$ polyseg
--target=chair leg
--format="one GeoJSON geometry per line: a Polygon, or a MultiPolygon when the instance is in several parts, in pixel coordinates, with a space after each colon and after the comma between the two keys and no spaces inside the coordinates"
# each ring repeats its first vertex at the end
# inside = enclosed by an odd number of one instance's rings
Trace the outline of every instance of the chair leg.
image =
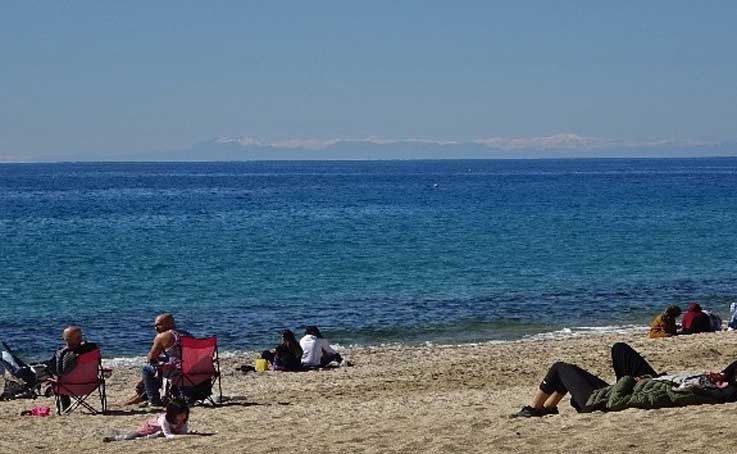
{"type": "Polygon", "coordinates": [[[77,400],[77,405],[76,403],[75,409],[80,406],[84,407],[86,409],[95,415],[99,413],[99,411],[86,402],[86,397],[77,400]]]}
{"type": "Polygon", "coordinates": [[[103,414],[107,412],[107,401],[105,383],[104,380],[98,388],[100,399],[101,405],[101,409],[103,414]]]}

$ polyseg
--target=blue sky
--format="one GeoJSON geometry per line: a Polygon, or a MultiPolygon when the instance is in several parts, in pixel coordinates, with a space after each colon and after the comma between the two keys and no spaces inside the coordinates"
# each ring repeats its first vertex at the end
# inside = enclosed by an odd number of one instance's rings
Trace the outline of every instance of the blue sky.
{"type": "Polygon", "coordinates": [[[584,1],[346,2],[217,2],[9,1],[0,3],[0,158],[60,159],[80,153],[93,153],[100,159],[124,152],[142,153],[185,148],[214,137],[245,135],[275,141],[297,138],[417,138],[433,140],[467,140],[491,137],[540,137],[564,132],[629,141],[662,139],[717,141],[737,140],[737,26],[737,2],[723,1],[668,1],[584,1]]]}

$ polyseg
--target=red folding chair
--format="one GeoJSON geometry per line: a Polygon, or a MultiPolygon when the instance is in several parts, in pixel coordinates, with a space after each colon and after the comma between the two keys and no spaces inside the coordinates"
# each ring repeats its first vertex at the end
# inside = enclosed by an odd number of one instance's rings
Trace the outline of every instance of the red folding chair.
{"type": "Polygon", "coordinates": [[[101,362],[101,355],[98,348],[89,352],[82,354],[77,358],[76,365],[71,372],[49,380],[55,396],[55,401],[58,414],[68,414],[81,406],[95,414],[107,412],[107,402],[105,384],[105,377],[101,362]],[[98,391],[100,402],[100,411],[86,401],[95,391],[98,391]],[[63,409],[61,396],[67,396],[73,401],[69,407],[63,409]]]}
{"type": "MultiPolygon", "coordinates": [[[[197,338],[185,336],[180,338],[181,354],[181,362],[176,374],[170,374],[169,379],[172,385],[176,387],[181,397],[189,400],[191,404],[202,403],[206,400],[215,406],[222,401],[222,392],[221,377],[217,341],[217,337],[197,338]],[[219,397],[217,402],[213,399],[212,390],[216,382],[218,386],[219,397]]],[[[169,387],[168,394],[172,395],[172,387],[169,387]]]]}

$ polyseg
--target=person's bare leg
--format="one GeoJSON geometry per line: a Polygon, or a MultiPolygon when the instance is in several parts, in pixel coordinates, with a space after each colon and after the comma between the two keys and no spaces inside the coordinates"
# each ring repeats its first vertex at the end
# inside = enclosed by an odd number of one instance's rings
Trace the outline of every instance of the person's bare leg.
{"type": "Polygon", "coordinates": [[[546,408],[552,408],[557,407],[558,404],[562,399],[565,395],[558,392],[554,392],[554,393],[550,395],[543,405],[546,408]]]}
{"type": "Polygon", "coordinates": [[[538,389],[535,394],[533,398],[530,402],[529,406],[533,408],[543,408],[545,403],[551,395],[548,394],[539,389],[538,389]]]}
{"type": "Polygon", "coordinates": [[[539,389],[538,389],[535,394],[529,405],[530,407],[535,408],[552,408],[557,406],[564,396],[565,395],[557,392],[555,392],[552,394],[548,394],[539,389]]]}
{"type": "Polygon", "coordinates": [[[127,400],[123,405],[126,406],[135,405],[139,403],[144,402],[146,399],[146,395],[144,394],[141,395],[137,394],[127,400]]]}

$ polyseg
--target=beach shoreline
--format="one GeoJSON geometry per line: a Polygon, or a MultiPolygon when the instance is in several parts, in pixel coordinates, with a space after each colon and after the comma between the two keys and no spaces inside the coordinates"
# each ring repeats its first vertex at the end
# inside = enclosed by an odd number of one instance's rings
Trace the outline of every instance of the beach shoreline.
{"type": "MultiPolygon", "coordinates": [[[[605,326],[588,326],[564,328],[558,330],[541,332],[508,339],[497,339],[481,340],[474,342],[440,342],[428,341],[412,343],[389,342],[374,345],[354,344],[346,346],[339,343],[331,343],[331,347],[342,353],[349,353],[355,351],[382,349],[391,350],[413,348],[455,348],[455,347],[498,344],[522,342],[531,342],[547,340],[559,340],[591,336],[632,335],[636,335],[647,332],[648,326],[628,325],[609,325],[605,326]]],[[[103,351],[103,367],[119,367],[142,366],[145,362],[145,355],[105,357],[103,351]]],[[[258,356],[263,349],[244,349],[242,350],[221,350],[219,354],[221,359],[234,359],[258,356]]]]}
{"type": "Polygon", "coordinates": [[[218,432],[214,437],[195,437],[176,441],[148,440],[102,444],[102,436],[132,430],[149,415],[147,410],[134,407],[122,408],[120,404],[130,395],[139,375],[137,366],[117,366],[107,383],[111,414],[95,417],[78,412],[64,417],[35,418],[17,415],[23,410],[39,405],[52,406],[52,399],[22,400],[0,402],[0,452],[15,453],[35,448],[50,452],[65,452],[72,443],[79,452],[150,451],[169,448],[187,452],[404,452],[669,452],[686,445],[695,452],[726,452],[737,447],[737,440],[727,435],[731,433],[730,417],[737,408],[737,404],[585,414],[577,414],[564,398],[560,415],[531,420],[509,419],[508,415],[527,403],[549,365],[559,360],[578,364],[609,381],[613,381],[608,349],[614,342],[625,341],[641,352],[656,369],[670,372],[720,370],[737,358],[737,333],[722,332],[657,340],[648,340],[644,334],[616,334],[518,342],[465,344],[453,346],[367,347],[344,349],[345,356],[354,363],[353,367],[306,373],[242,373],[236,370],[239,365],[252,364],[256,356],[223,358],[222,365],[225,406],[218,408],[196,408],[192,410],[191,429],[204,432],[218,432]],[[159,443],[175,443],[165,448],[159,443]]]}

